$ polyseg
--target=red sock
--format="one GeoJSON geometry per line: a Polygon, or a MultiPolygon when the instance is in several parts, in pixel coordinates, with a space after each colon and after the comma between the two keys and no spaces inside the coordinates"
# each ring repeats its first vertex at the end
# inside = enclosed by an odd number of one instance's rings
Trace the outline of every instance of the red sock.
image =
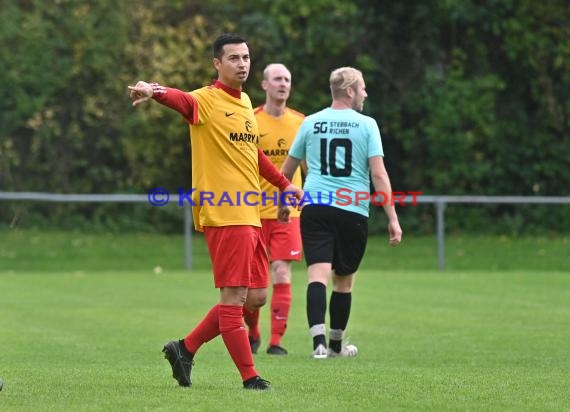
{"type": "Polygon", "coordinates": [[[271,303],[271,338],[269,344],[272,345],[280,345],[282,336],[284,335],[286,329],[291,303],[291,285],[287,283],[273,284],[273,291],[271,303]]]}
{"type": "Polygon", "coordinates": [[[243,308],[243,314],[245,322],[249,329],[248,334],[252,339],[257,340],[260,338],[259,321],[259,309],[254,310],[256,311],[251,312],[244,307],[243,308]]]}
{"type": "Polygon", "coordinates": [[[195,354],[203,343],[206,343],[220,334],[219,319],[219,305],[215,305],[206,315],[202,320],[184,339],[185,346],[188,351],[195,354]]]}
{"type": "Polygon", "coordinates": [[[243,314],[242,307],[238,306],[219,304],[219,319],[220,331],[225,345],[240,373],[243,381],[245,381],[258,375],[254,367],[253,357],[243,321],[243,314]]]}

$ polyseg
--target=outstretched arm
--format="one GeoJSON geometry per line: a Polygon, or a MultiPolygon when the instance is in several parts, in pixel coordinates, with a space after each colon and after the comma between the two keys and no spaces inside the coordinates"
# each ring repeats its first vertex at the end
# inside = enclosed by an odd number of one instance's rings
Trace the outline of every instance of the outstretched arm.
{"type": "Polygon", "coordinates": [[[136,106],[153,98],[158,102],[180,113],[188,123],[193,124],[197,123],[197,101],[190,94],[174,88],[165,87],[155,83],[150,84],[140,80],[135,86],[128,86],[133,106],[136,106]]]}

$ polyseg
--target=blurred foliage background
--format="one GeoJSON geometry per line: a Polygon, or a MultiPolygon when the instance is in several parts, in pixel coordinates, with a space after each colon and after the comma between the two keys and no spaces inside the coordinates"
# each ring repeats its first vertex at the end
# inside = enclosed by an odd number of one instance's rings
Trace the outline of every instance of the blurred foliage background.
{"type": "MultiPolygon", "coordinates": [[[[262,104],[261,73],[267,63],[283,62],[293,74],[291,106],[307,115],[329,105],[328,75],[333,68],[351,65],[363,70],[369,95],[364,111],[379,122],[389,171],[395,191],[418,191],[434,195],[481,195],[570,196],[570,3],[566,0],[535,1],[529,0],[413,0],[402,2],[379,0],[207,0],[140,0],[86,2],[82,0],[1,0],[0,11],[0,191],[31,191],[65,193],[144,193],[156,186],[172,190],[191,187],[188,130],[180,115],[155,103],[132,109],[126,87],[138,80],[154,81],[187,91],[210,83],[216,75],[211,62],[211,43],[221,32],[237,32],[247,37],[252,55],[252,70],[245,88],[255,105],[262,104]]],[[[1,227],[37,227],[127,229],[180,232],[182,213],[174,208],[159,211],[149,205],[89,204],[41,204],[30,202],[2,202],[0,209],[1,227]]],[[[447,225],[457,231],[528,233],[537,232],[569,232],[570,214],[568,207],[491,205],[448,207],[447,225]]],[[[433,233],[433,207],[399,208],[406,233],[433,233]]],[[[371,233],[386,231],[381,210],[372,210],[371,233]]]]}

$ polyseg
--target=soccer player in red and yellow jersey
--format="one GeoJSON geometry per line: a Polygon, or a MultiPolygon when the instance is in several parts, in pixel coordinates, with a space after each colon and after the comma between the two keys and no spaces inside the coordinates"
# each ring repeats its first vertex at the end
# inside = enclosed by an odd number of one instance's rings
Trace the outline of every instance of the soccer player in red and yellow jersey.
{"type": "Polygon", "coordinates": [[[255,308],[264,305],[268,284],[268,262],[266,248],[262,238],[259,205],[261,190],[259,180],[260,175],[284,192],[292,192],[300,201],[303,191],[290,183],[258,148],[259,132],[250,99],[241,89],[248,76],[250,67],[249,48],[244,38],[235,34],[222,34],[213,43],[213,64],[218,73],[218,79],[211,85],[188,93],[175,89],[140,81],[134,86],[129,86],[134,106],[151,99],[180,112],[189,125],[192,150],[192,204],[195,227],[204,233],[212,264],[215,287],[220,289],[219,304],[214,305],[199,324],[184,339],[169,342],[164,346],[163,351],[172,368],[173,376],[181,386],[191,386],[191,371],[195,355],[201,345],[220,335],[242,378],[244,388],[258,390],[270,389],[269,382],[261,378],[255,369],[251,350],[243,321],[243,305],[255,308]]]}
{"type": "MultiPolygon", "coordinates": [[[[300,229],[299,210],[291,209],[288,221],[283,222],[278,219],[278,208],[274,201],[261,205],[261,219],[264,237],[268,249],[273,289],[270,308],[271,333],[267,353],[275,355],[284,355],[288,352],[280,344],[286,329],[291,302],[291,261],[300,261],[302,247],[300,229]]],[[[259,128],[260,138],[260,147],[276,167],[280,168],[287,157],[289,148],[304,117],[304,115],[286,106],[291,90],[291,73],[284,64],[273,63],[265,68],[261,85],[266,94],[266,102],[254,110],[259,128]]],[[[252,313],[245,312],[246,323],[249,327],[249,339],[253,354],[256,353],[261,341],[259,327],[259,309],[252,313]]],[[[275,197],[275,189],[266,179],[261,179],[262,192],[271,193],[270,198],[275,197]]],[[[290,182],[299,187],[303,184],[299,167],[290,182]]]]}

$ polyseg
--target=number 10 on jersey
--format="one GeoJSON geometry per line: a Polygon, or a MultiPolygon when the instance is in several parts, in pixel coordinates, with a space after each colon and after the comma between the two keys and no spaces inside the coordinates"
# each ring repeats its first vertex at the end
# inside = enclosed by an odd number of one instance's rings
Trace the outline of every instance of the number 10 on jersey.
{"type": "Polygon", "coordinates": [[[330,140],[324,139],[320,139],[320,151],[321,171],[321,175],[330,175],[334,177],[343,177],[350,176],[352,172],[352,140],[345,138],[335,138],[330,140]],[[337,161],[340,160],[343,165],[339,167],[337,161]],[[344,159],[340,157],[344,153],[344,159]]]}

